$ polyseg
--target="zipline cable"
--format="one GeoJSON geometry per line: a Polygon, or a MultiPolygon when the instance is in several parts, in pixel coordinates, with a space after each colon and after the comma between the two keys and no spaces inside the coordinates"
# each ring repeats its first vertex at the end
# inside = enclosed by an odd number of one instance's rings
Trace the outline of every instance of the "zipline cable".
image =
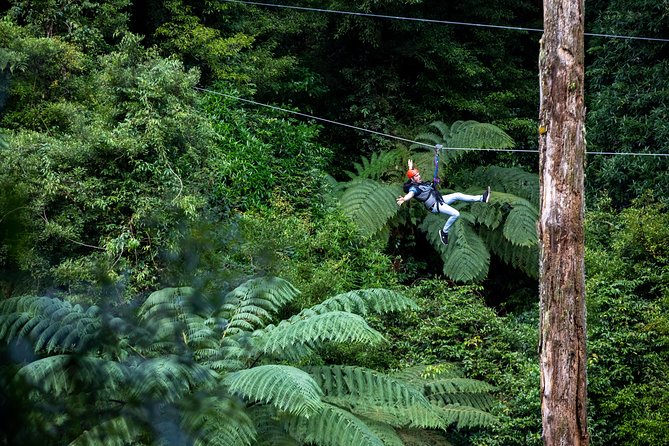
{"type": "MultiPolygon", "coordinates": [[[[360,131],[369,133],[384,137],[435,149],[434,145],[368,129],[327,119],[304,113],[263,103],[208,89],[195,86],[194,89],[200,91],[225,97],[260,106],[288,113],[307,118],[345,127],[360,131]]],[[[485,148],[444,147],[443,150],[487,151],[504,152],[534,153],[538,154],[539,150],[523,149],[485,148]]],[[[656,153],[614,152],[593,152],[587,151],[586,155],[608,155],[631,156],[646,156],[669,157],[669,153],[656,153]]]]}
{"type": "MultiPolygon", "coordinates": [[[[230,3],[236,3],[259,6],[291,9],[305,11],[320,12],[367,17],[419,22],[451,25],[477,27],[520,31],[539,32],[543,33],[545,31],[539,28],[519,27],[468,22],[449,21],[445,20],[407,17],[347,11],[304,7],[289,5],[283,5],[268,3],[243,0],[221,0],[230,3]]],[[[621,39],[651,41],[664,42],[669,42],[669,38],[660,38],[594,33],[585,32],[584,36],[621,39]]]]}

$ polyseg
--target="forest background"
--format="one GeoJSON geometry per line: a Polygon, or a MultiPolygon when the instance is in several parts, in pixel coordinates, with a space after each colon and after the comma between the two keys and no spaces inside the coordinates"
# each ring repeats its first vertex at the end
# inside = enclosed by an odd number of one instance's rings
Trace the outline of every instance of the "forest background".
{"type": "MultiPolygon", "coordinates": [[[[96,444],[91,427],[122,412],[123,424],[110,423],[102,430],[138,444],[179,444],[186,427],[166,441],[156,420],[197,388],[136,393],[136,402],[104,394],[120,408],[102,404],[100,388],[111,389],[115,373],[98,370],[87,381],[81,357],[145,359],[179,349],[181,363],[194,343],[186,334],[150,346],[130,343],[129,329],[113,330],[134,311],[177,296],[231,296],[250,279],[276,276],[290,283],[283,307],[260,317],[270,324],[354,290],[371,289],[408,296],[416,305],[407,302],[391,313],[365,314],[369,330],[383,334],[387,343],[326,342],[313,350],[319,366],[339,364],[396,374],[419,364],[441,364],[421,378],[455,368],[462,382],[489,384],[476,389],[494,398],[468,402],[486,415],[477,422],[461,417],[419,434],[408,429],[435,425],[384,418],[407,444],[541,445],[541,428],[537,348],[538,310],[535,225],[538,202],[537,153],[495,151],[446,151],[441,165],[442,189],[478,193],[489,183],[495,193],[490,205],[463,206],[450,246],[443,248],[433,234],[442,222],[414,204],[398,210],[393,199],[400,194],[407,158],[415,158],[423,172],[431,172],[431,150],[411,141],[458,147],[536,149],[539,96],[537,66],[539,32],[389,19],[215,1],[11,1],[2,7],[0,26],[0,269],[2,360],[2,444],[96,444]],[[82,341],[88,326],[62,314],[87,315],[98,322],[95,341],[72,353],[70,333],[82,341]],[[40,371],[25,365],[67,355],[67,360],[40,371]],[[168,287],[191,287],[192,292],[150,294],[168,287]],[[293,114],[236,99],[243,98],[301,113],[293,114]],[[358,130],[303,116],[314,116],[364,129],[358,130]]],[[[669,445],[669,233],[667,156],[588,155],[586,170],[586,240],[589,426],[592,445],[669,445]]],[[[586,35],[587,151],[621,153],[669,153],[669,42],[586,35]]],[[[296,0],[291,6],[538,29],[542,27],[541,3],[521,0],[465,1],[400,0],[320,2],[296,0]]],[[[592,1],[586,3],[586,33],[669,38],[668,1],[592,1]]],[[[233,372],[223,380],[226,391],[236,395],[218,415],[251,428],[239,444],[256,442],[265,424],[235,417],[245,398],[281,406],[276,395],[245,387],[233,372]]],[[[298,444],[334,444],[340,433],[290,421],[282,431],[298,444]]],[[[348,333],[360,321],[347,314],[323,327],[348,333]]],[[[228,438],[225,432],[208,433],[209,438],[228,438]]],[[[281,359],[278,364],[295,364],[293,356],[281,359]]],[[[247,360],[250,371],[262,355],[247,360]]],[[[358,406],[335,403],[355,413],[358,406]]],[[[172,307],[191,315],[175,300],[172,307]]],[[[174,361],[160,366],[177,371],[174,361]]]]}

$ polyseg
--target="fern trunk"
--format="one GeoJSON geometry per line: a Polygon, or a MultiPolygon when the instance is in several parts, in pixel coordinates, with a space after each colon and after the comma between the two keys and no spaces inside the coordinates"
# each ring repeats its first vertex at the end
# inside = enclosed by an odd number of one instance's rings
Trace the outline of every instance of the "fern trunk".
{"type": "Polygon", "coordinates": [[[541,91],[540,136],[541,213],[539,223],[540,250],[540,294],[541,308],[540,331],[540,357],[543,439],[545,445],[587,446],[589,442],[586,419],[586,336],[584,258],[584,164],[585,152],[584,129],[584,85],[583,0],[544,0],[544,35],[542,39],[539,62],[541,91]]]}

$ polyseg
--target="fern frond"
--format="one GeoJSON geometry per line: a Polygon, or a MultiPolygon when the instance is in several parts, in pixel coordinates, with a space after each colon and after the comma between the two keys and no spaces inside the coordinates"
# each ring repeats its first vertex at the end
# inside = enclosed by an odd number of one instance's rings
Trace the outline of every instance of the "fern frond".
{"type": "Polygon", "coordinates": [[[383,443],[386,446],[405,446],[405,444],[392,426],[369,419],[363,417],[359,417],[369,428],[383,443]]]}
{"type": "Polygon", "coordinates": [[[329,446],[384,446],[382,442],[363,421],[350,413],[337,407],[324,403],[318,414],[307,419],[303,417],[292,417],[289,423],[289,432],[303,444],[315,444],[329,446]]]}
{"type": "Polygon", "coordinates": [[[527,200],[535,206],[539,206],[539,177],[536,173],[532,173],[516,167],[510,167],[491,166],[487,167],[480,167],[474,170],[471,175],[472,184],[483,184],[490,185],[493,191],[493,200],[498,192],[508,193],[527,200]]]}
{"type": "Polygon", "coordinates": [[[326,313],[332,311],[343,311],[360,315],[365,316],[370,313],[381,314],[411,310],[417,310],[419,307],[415,302],[398,292],[386,289],[378,288],[355,290],[333,296],[314,306],[304,310],[289,319],[291,321],[303,319],[313,315],[326,313]]]}
{"type": "Polygon", "coordinates": [[[112,446],[125,446],[129,444],[134,444],[137,439],[144,433],[144,428],[130,421],[126,417],[120,416],[102,422],[90,429],[85,431],[68,445],[71,446],[98,446],[102,444],[112,446]]]}
{"type": "Polygon", "coordinates": [[[431,400],[437,401],[442,405],[456,405],[470,406],[482,410],[488,410],[493,406],[494,400],[489,393],[494,390],[494,387],[487,383],[477,380],[462,378],[451,378],[453,379],[435,381],[426,383],[424,390],[427,397],[431,400]]]}
{"type": "Polygon", "coordinates": [[[129,367],[131,381],[129,385],[132,397],[142,400],[158,398],[166,402],[173,402],[178,401],[191,390],[195,388],[208,388],[214,385],[217,377],[215,372],[196,363],[186,363],[173,356],[163,357],[139,361],[129,367]]]}
{"type": "Polygon", "coordinates": [[[511,148],[515,146],[513,139],[501,129],[493,124],[485,123],[481,123],[471,120],[466,121],[457,121],[452,124],[450,128],[450,133],[448,137],[448,147],[465,147],[500,148],[511,148]]]}
{"type": "Polygon", "coordinates": [[[40,359],[23,366],[17,374],[28,383],[44,392],[55,395],[61,395],[71,393],[81,386],[95,386],[103,382],[105,387],[114,390],[122,390],[127,380],[128,373],[126,368],[122,365],[113,361],[98,358],[83,356],[76,356],[68,354],[62,354],[40,359]]]}
{"type": "MultiPolygon", "coordinates": [[[[455,150],[449,151],[447,147],[456,148],[507,148],[514,147],[515,144],[512,138],[501,129],[495,125],[468,120],[470,121],[456,121],[450,126],[440,121],[431,122],[429,126],[433,128],[439,133],[431,132],[427,132],[417,135],[416,140],[433,146],[440,143],[446,148],[442,153],[442,160],[447,160],[452,163],[461,158],[466,151],[464,150],[455,150]]],[[[413,145],[412,148],[417,148],[419,145],[413,145]]]]}
{"type": "Polygon", "coordinates": [[[278,413],[276,409],[272,406],[258,404],[248,409],[253,421],[257,434],[257,446],[299,446],[300,444],[287,432],[287,428],[285,424],[285,415],[278,413]]]}
{"type": "Polygon", "coordinates": [[[378,153],[373,153],[369,159],[362,157],[360,163],[354,163],[356,172],[346,172],[349,178],[354,179],[368,179],[379,180],[384,175],[396,169],[398,165],[403,165],[403,161],[406,154],[406,150],[398,148],[378,153]]]}
{"type": "Polygon", "coordinates": [[[463,374],[456,364],[448,363],[440,363],[431,365],[425,364],[419,364],[396,371],[392,373],[392,376],[410,383],[417,385],[421,388],[428,382],[435,379],[441,379],[460,378],[463,374]]]}
{"type": "Polygon", "coordinates": [[[538,242],[537,224],[539,216],[538,208],[536,208],[527,201],[522,199],[518,199],[513,202],[513,207],[509,213],[504,224],[503,233],[506,239],[516,246],[527,247],[536,246],[538,242]]]}
{"type": "Polygon", "coordinates": [[[486,232],[484,235],[487,244],[495,255],[499,257],[503,262],[516,268],[522,271],[529,276],[534,278],[538,278],[539,256],[539,250],[538,245],[527,247],[521,247],[515,246],[503,235],[502,230],[498,230],[486,232]]]}
{"type": "Polygon", "coordinates": [[[458,429],[490,426],[494,424],[498,421],[498,418],[488,412],[468,406],[452,405],[441,407],[437,407],[436,409],[444,418],[449,424],[455,424],[458,429]]]}
{"type": "Polygon", "coordinates": [[[232,373],[224,378],[223,383],[229,387],[230,392],[238,394],[253,402],[257,401],[271,404],[284,411],[307,418],[315,414],[321,407],[321,400],[322,392],[319,386],[309,374],[299,369],[283,365],[264,365],[232,373]]]}
{"type": "Polygon", "coordinates": [[[99,334],[102,324],[99,307],[93,306],[87,308],[54,298],[29,296],[20,296],[5,300],[0,305],[0,337],[10,341],[19,337],[26,338],[34,342],[34,351],[58,352],[79,351],[85,350],[89,344],[99,334]]]}
{"type": "Polygon", "coordinates": [[[385,341],[384,337],[377,331],[371,328],[362,317],[354,314],[338,311],[314,315],[301,320],[283,321],[276,326],[270,325],[263,330],[259,330],[255,335],[261,349],[266,353],[277,353],[287,350],[294,349],[296,345],[316,346],[324,342],[359,342],[373,345],[385,341]]]}
{"type": "Polygon", "coordinates": [[[405,446],[453,446],[444,436],[441,432],[419,429],[406,428],[404,429],[398,429],[397,433],[404,443],[405,446]]]}
{"type": "Polygon", "coordinates": [[[254,422],[244,409],[230,399],[213,396],[214,397],[198,398],[193,406],[181,407],[183,429],[193,437],[195,446],[225,446],[232,445],[249,446],[254,444],[257,436],[254,422]]]}
{"type": "Polygon", "coordinates": [[[304,368],[314,379],[322,389],[325,395],[338,397],[353,396],[359,399],[367,399],[373,401],[380,401],[388,405],[409,407],[414,406],[421,406],[427,410],[432,406],[423,393],[397,379],[373,370],[360,367],[332,365],[332,366],[308,367],[304,368]]]}
{"type": "Polygon", "coordinates": [[[347,366],[324,366],[305,368],[314,378],[323,390],[326,400],[347,408],[355,413],[377,421],[397,426],[413,425],[427,428],[444,427],[443,420],[434,414],[434,406],[422,392],[422,390],[395,378],[376,371],[359,367],[347,366]]]}
{"type": "Polygon", "coordinates": [[[190,287],[169,287],[151,293],[140,307],[139,312],[139,317],[144,320],[154,318],[176,318],[183,312],[186,302],[196,291],[190,287]]]}
{"type": "Polygon", "coordinates": [[[443,217],[431,214],[424,219],[419,228],[427,233],[427,238],[440,254],[444,262],[443,273],[454,281],[465,282],[483,279],[488,271],[490,260],[490,254],[482,239],[469,225],[463,224],[462,220],[468,218],[463,211],[461,217],[452,227],[449,234],[449,243],[446,247],[440,242],[439,233],[443,225],[443,217]]]}
{"type": "Polygon", "coordinates": [[[358,179],[348,183],[345,191],[340,199],[340,205],[343,211],[358,227],[361,233],[366,236],[370,236],[374,234],[384,227],[390,218],[397,214],[398,208],[395,198],[402,192],[397,185],[384,185],[372,180],[366,179],[358,179]]]}
{"type": "Polygon", "coordinates": [[[232,334],[243,332],[250,332],[257,328],[263,327],[278,310],[299,295],[299,291],[287,281],[280,278],[271,277],[250,279],[227,294],[225,298],[225,303],[222,307],[222,314],[229,322],[226,328],[226,334],[232,334]]]}

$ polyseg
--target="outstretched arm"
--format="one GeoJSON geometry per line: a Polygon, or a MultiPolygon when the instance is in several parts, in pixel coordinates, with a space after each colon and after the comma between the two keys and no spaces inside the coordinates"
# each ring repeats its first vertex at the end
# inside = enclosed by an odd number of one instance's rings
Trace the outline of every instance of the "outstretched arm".
{"type": "Polygon", "coordinates": [[[404,196],[401,196],[396,199],[397,203],[400,207],[404,202],[411,200],[410,199],[414,197],[414,192],[412,191],[411,191],[404,196]]]}

